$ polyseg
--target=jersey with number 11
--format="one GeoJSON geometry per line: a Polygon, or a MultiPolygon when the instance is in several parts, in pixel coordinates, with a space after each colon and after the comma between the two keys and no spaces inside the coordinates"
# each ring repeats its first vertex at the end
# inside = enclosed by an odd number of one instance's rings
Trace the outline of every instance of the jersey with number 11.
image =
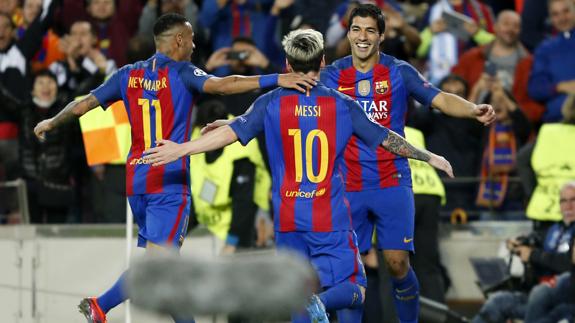
{"type": "Polygon", "coordinates": [[[277,89],[260,97],[245,114],[237,118],[231,125],[241,143],[245,144],[264,130],[272,175],[272,201],[274,209],[275,230],[282,232],[301,231],[324,232],[352,230],[349,208],[344,197],[344,184],[340,168],[343,162],[343,152],[353,133],[361,138],[373,150],[389,135],[387,129],[371,121],[361,107],[350,98],[320,83],[306,95],[287,89],[277,89]]]}
{"type": "Polygon", "coordinates": [[[190,140],[190,122],[193,103],[198,94],[202,91],[204,82],[211,76],[187,62],[177,62],[162,54],[157,53],[147,60],[124,66],[92,93],[104,108],[114,101],[123,100],[127,111],[131,127],[132,145],[126,161],[126,190],[128,195],[164,193],[190,193],[189,178],[189,158],[183,158],[163,166],[155,167],[145,164],[142,155],[145,150],[155,146],[157,140],[165,139],[180,143],[190,140]]]}

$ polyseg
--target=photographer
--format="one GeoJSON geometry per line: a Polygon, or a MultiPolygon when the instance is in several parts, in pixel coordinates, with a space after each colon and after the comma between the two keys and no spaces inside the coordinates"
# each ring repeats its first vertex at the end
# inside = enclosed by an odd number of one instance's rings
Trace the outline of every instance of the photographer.
{"type": "Polygon", "coordinates": [[[504,322],[509,319],[525,319],[526,323],[535,315],[534,311],[541,303],[552,299],[554,288],[557,288],[557,275],[569,271],[571,264],[571,244],[575,235],[575,180],[563,185],[560,191],[560,205],[563,221],[555,224],[549,228],[545,237],[541,237],[535,232],[525,237],[518,237],[507,241],[507,247],[513,253],[519,256],[525,266],[526,271],[524,278],[525,291],[501,291],[491,295],[481,309],[478,315],[473,319],[472,323],[491,322],[489,323],[504,322]],[[538,281],[538,288],[533,288],[538,281]],[[544,288],[546,284],[549,288],[544,288]]]}

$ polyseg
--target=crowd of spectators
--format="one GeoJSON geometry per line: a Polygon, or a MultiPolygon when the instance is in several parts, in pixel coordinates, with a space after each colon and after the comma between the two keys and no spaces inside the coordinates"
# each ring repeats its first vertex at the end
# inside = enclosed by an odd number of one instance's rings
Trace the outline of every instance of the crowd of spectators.
{"type": "MultiPolygon", "coordinates": [[[[494,211],[518,211],[523,219],[531,194],[537,194],[542,174],[531,162],[535,157],[539,132],[546,124],[563,123],[562,127],[552,129],[571,141],[575,127],[575,0],[257,0],[1,0],[0,5],[0,183],[22,178],[27,184],[29,209],[32,223],[124,222],[123,168],[116,165],[87,166],[79,123],[48,134],[46,142],[40,142],[32,135],[35,123],[60,111],[69,99],[87,93],[123,65],[146,58],[153,53],[152,25],[157,17],[167,12],[177,12],[186,16],[194,27],[196,48],[191,61],[209,73],[220,76],[233,74],[253,75],[284,71],[285,60],[279,44],[282,36],[295,28],[314,28],[325,34],[327,63],[351,53],[346,34],[349,13],[359,2],[373,2],[385,12],[387,28],[381,50],[416,66],[424,76],[443,90],[466,98],[473,102],[493,104],[498,121],[486,129],[471,120],[455,119],[411,103],[407,124],[424,132],[427,148],[451,160],[458,181],[446,181],[447,203],[442,210],[446,213],[462,208],[471,214],[490,214],[494,211]]],[[[221,104],[232,115],[242,114],[261,91],[224,97],[204,96],[197,103],[221,104]]],[[[575,179],[575,151],[554,151],[567,159],[562,175],[562,182],[575,179]]],[[[13,205],[0,200],[0,220],[6,222],[13,205]]],[[[542,223],[560,218],[530,217],[542,223]]],[[[561,183],[555,182],[551,192],[557,193],[561,183]]],[[[543,158],[554,159],[551,152],[543,158]]]]}

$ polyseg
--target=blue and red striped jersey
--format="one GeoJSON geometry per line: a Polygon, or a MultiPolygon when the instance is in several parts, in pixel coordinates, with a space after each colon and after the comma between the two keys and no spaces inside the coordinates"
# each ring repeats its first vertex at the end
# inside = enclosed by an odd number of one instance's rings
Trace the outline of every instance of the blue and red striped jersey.
{"type": "MultiPolygon", "coordinates": [[[[440,91],[428,82],[410,64],[380,52],[380,60],[371,71],[364,73],[356,70],[353,65],[351,56],[345,57],[322,69],[320,76],[325,85],[347,95],[356,100],[368,115],[377,122],[404,137],[404,129],[409,95],[425,106],[430,106],[433,99],[440,91]]],[[[411,186],[411,175],[407,159],[393,154],[381,147],[374,151],[370,149],[358,137],[352,137],[344,155],[345,161],[343,170],[347,191],[359,191],[369,189],[375,189],[403,185],[411,186]]]]}
{"type": "Polygon", "coordinates": [[[189,175],[189,158],[183,158],[160,167],[153,167],[144,163],[142,156],[144,150],[155,146],[156,140],[165,139],[180,143],[190,140],[191,135],[190,128],[191,114],[194,100],[203,89],[204,82],[211,76],[188,62],[177,62],[158,52],[147,60],[124,66],[114,74],[103,84],[92,92],[104,108],[114,101],[123,99],[131,127],[132,145],[126,161],[126,195],[165,193],[183,193],[190,194],[189,175]]]}
{"type": "Polygon", "coordinates": [[[258,98],[246,113],[235,120],[231,125],[241,143],[246,144],[264,130],[272,175],[272,202],[274,209],[275,230],[283,232],[301,231],[326,232],[348,230],[352,229],[349,206],[344,197],[344,184],[340,168],[343,161],[343,152],[353,133],[360,138],[373,150],[387,138],[388,130],[372,121],[355,101],[320,83],[306,95],[293,90],[279,88],[258,98]]]}

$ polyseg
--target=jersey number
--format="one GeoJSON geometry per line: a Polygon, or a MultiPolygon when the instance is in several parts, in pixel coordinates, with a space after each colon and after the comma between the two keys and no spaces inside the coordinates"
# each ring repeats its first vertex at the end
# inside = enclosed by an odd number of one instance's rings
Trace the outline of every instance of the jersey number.
{"type": "MultiPolygon", "coordinates": [[[[319,183],[323,181],[327,175],[328,165],[328,152],[329,148],[326,134],[321,130],[315,129],[309,132],[305,140],[306,174],[309,181],[313,183],[319,183]],[[321,151],[319,172],[318,175],[314,174],[312,159],[313,155],[312,149],[315,138],[319,138],[320,150],[321,151]]],[[[294,142],[295,182],[302,182],[303,173],[302,150],[302,135],[300,129],[288,129],[288,134],[293,137],[294,142]]]]}
{"type": "Polygon", "coordinates": [[[151,147],[151,122],[150,105],[154,108],[155,114],[155,139],[159,140],[163,139],[162,134],[162,117],[160,101],[156,99],[151,100],[143,98],[138,98],[138,105],[142,107],[142,113],[144,140],[145,145],[144,149],[146,150],[151,147]]]}

